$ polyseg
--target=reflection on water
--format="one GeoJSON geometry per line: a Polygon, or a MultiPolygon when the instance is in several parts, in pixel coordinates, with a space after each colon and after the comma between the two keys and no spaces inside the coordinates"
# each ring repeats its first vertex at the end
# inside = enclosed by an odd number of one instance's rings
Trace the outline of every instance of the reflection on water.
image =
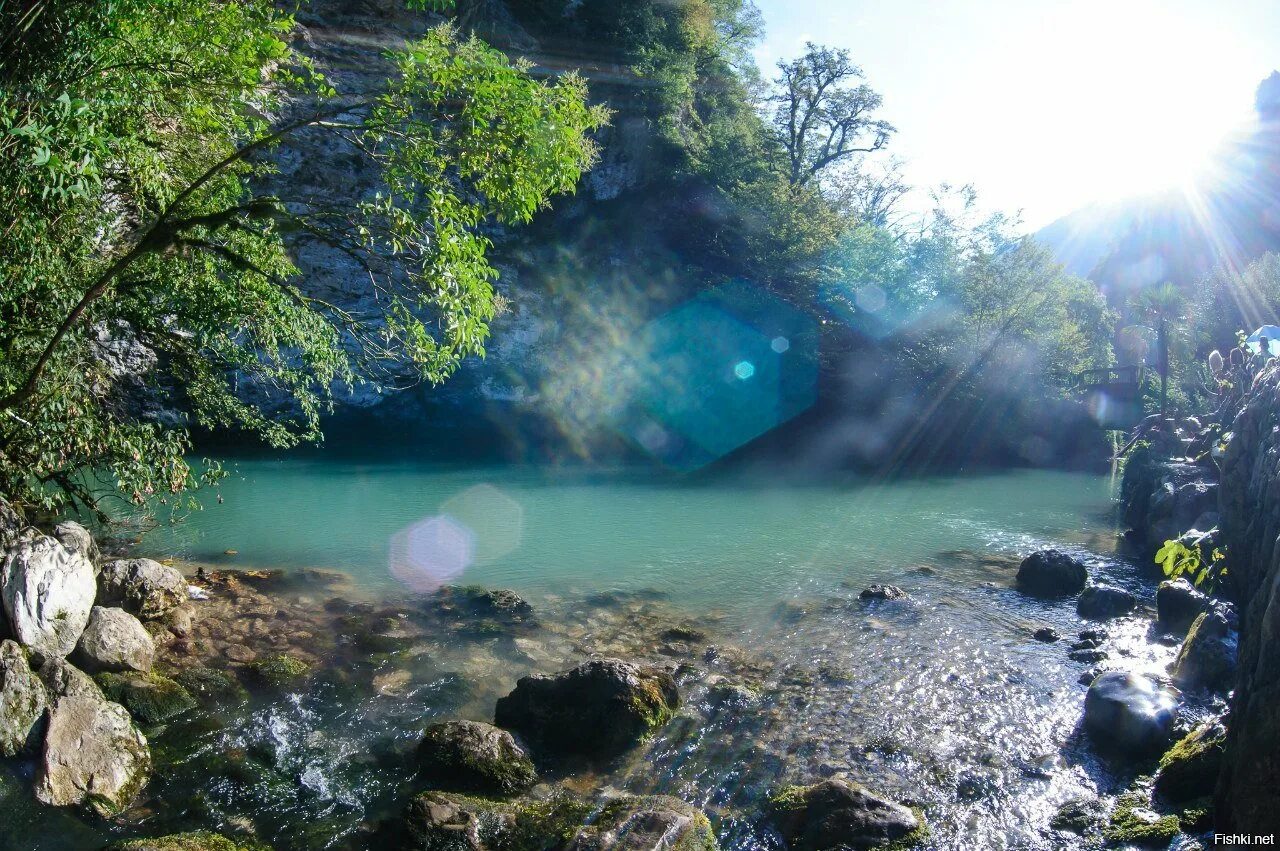
{"type": "MultiPolygon", "coordinates": [[[[934,848],[1057,848],[1066,840],[1047,833],[1048,820],[1061,801],[1121,782],[1080,740],[1076,727],[1084,690],[1076,681],[1089,665],[1069,660],[1065,643],[1039,644],[1029,634],[1046,624],[1069,636],[1083,627],[1071,604],[1031,601],[1008,588],[1020,553],[1050,542],[1106,542],[1108,484],[1093,477],[1039,473],[851,487],[764,488],[720,483],[675,487],[646,482],[551,478],[528,471],[462,472],[247,463],[221,505],[146,543],[156,553],[175,546],[190,558],[237,549],[236,563],[338,566],[356,577],[352,588],[301,580],[274,604],[289,617],[261,628],[262,595],[214,597],[229,628],[201,634],[201,652],[218,659],[224,641],[310,649],[323,664],[314,679],[283,694],[259,694],[250,705],[205,709],[149,732],[160,768],[149,799],[128,826],[90,825],[31,806],[0,777],[0,805],[15,813],[16,848],[90,849],[110,836],[198,827],[253,834],[283,849],[367,847],[371,825],[397,810],[414,786],[410,755],[419,730],[434,717],[492,718],[493,703],[527,672],[557,670],[592,655],[617,655],[672,667],[686,698],[684,710],[655,740],[611,766],[552,766],[545,779],[585,791],[605,786],[678,795],[707,809],[726,849],[776,849],[758,814],[762,798],[780,782],[806,782],[841,771],[925,812],[934,848]],[[407,591],[388,574],[388,542],[412,523],[444,516],[476,535],[461,580],[517,589],[534,607],[529,621],[495,626],[407,591]],[[863,601],[857,593],[872,581],[892,582],[910,593],[906,600],[863,601]]],[[[1131,666],[1160,668],[1173,650],[1147,641],[1141,621],[1116,625],[1110,647],[1131,666]]],[[[1136,589],[1135,566],[1100,557],[1094,575],[1136,589]]],[[[438,536],[421,538],[397,557],[430,567],[438,536]]]]}

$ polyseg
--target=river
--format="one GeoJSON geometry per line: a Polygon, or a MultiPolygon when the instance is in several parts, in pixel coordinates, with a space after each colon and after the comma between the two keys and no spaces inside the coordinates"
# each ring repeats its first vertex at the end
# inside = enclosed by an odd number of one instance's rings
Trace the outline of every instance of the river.
{"type": "MultiPolygon", "coordinates": [[[[1141,591],[1140,568],[1114,555],[1114,481],[1104,476],[1032,470],[894,481],[786,482],[739,476],[680,478],[651,472],[443,466],[412,462],[294,459],[233,460],[219,500],[144,535],[141,552],[211,569],[329,569],[352,579],[340,596],[413,607],[443,583],[512,589],[530,602],[542,627],[526,636],[424,636],[414,649],[369,660],[331,659],[339,673],[295,694],[255,698],[252,711],[149,730],[160,767],[142,823],[149,830],[201,827],[253,833],[281,848],[362,847],[364,825],[395,810],[411,780],[399,758],[430,719],[460,716],[491,720],[493,702],[529,670],[555,670],[594,652],[670,657],[680,663],[686,708],[653,742],[618,764],[550,779],[578,788],[612,787],[677,795],[708,809],[726,849],[764,851],[773,841],[751,814],[777,782],[810,780],[841,771],[925,811],[933,848],[1061,847],[1045,834],[1055,806],[1070,797],[1113,787],[1120,780],[1082,744],[1076,726],[1084,690],[1076,681],[1089,665],[1067,659],[1065,643],[1041,644],[1030,633],[1046,624],[1069,636],[1084,627],[1070,602],[1031,601],[1010,587],[1019,556],[1048,545],[1095,552],[1094,577],[1141,591]],[[757,704],[726,716],[708,699],[708,684],[724,677],[747,681],[762,696],[757,704]],[[706,646],[664,645],[646,631],[670,622],[706,631],[706,646]],[[893,583],[911,595],[902,601],[862,601],[857,593],[872,583],[893,583]]],[[[3,848],[78,851],[130,830],[51,813],[16,799],[0,779],[0,803],[14,813],[3,848]]],[[[1112,626],[1114,640],[1135,667],[1159,668],[1172,651],[1146,642],[1141,621],[1112,626]]]]}

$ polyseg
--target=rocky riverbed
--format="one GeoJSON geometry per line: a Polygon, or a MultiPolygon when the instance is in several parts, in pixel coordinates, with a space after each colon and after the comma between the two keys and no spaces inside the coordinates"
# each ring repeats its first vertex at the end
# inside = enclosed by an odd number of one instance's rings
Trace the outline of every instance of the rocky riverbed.
{"type": "Polygon", "coordinates": [[[0,656],[0,699],[13,732],[0,773],[0,800],[11,817],[7,849],[140,848],[666,848],[811,849],[882,846],[1059,848],[1148,835],[1185,841],[1199,829],[1197,762],[1214,754],[1215,684],[1175,691],[1168,680],[1188,667],[1178,634],[1198,623],[1210,604],[1182,588],[1162,592],[1157,622],[1150,579],[1135,563],[1076,550],[1063,553],[950,552],[902,570],[900,580],[787,603],[753,629],[732,628],[717,611],[688,612],[661,594],[640,591],[523,598],[508,590],[454,586],[423,595],[367,595],[343,573],[315,570],[225,570],[101,556],[85,530],[66,524],[47,537],[10,523],[4,583],[11,634],[0,656]],[[69,616],[28,622],[20,594],[55,580],[69,616]],[[1161,767],[1161,749],[1185,734],[1174,755],[1161,767]],[[959,585],[945,574],[959,565],[972,580],[959,585]]]}

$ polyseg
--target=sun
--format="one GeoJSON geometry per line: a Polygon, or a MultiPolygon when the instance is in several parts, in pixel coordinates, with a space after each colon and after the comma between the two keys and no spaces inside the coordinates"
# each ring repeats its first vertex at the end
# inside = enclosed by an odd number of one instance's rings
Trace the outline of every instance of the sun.
{"type": "Polygon", "coordinates": [[[1249,119],[1252,91],[1239,87],[1238,80],[1255,74],[1233,40],[1210,16],[1192,14],[1184,4],[1112,0],[1083,0],[1047,5],[1026,43],[1010,50],[1017,66],[1006,70],[1010,97],[1022,114],[1018,136],[1020,167],[1053,170],[1034,178],[1072,207],[1091,200],[1108,201],[1190,185],[1224,137],[1249,119]]]}

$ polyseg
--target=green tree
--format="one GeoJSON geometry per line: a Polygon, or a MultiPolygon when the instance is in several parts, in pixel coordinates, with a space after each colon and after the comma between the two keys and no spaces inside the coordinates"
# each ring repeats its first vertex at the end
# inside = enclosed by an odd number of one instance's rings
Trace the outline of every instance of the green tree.
{"type": "Polygon", "coordinates": [[[808,43],[804,54],[795,60],[779,63],[771,100],[775,105],[772,121],[775,136],[785,155],[788,180],[794,185],[805,185],[818,180],[828,170],[848,163],[855,157],[880,150],[886,146],[895,128],[873,114],[882,106],[882,97],[863,82],[863,70],[852,62],[849,52],[808,43]]]}
{"type": "Polygon", "coordinates": [[[103,4],[43,0],[32,4],[0,3],[0,213],[0,490],[12,499],[56,509],[74,500],[94,508],[108,488],[139,504],[180,494],[197,483],[183,456],[191,446],[185,429],[132,418],[120,403],[119,379],[103,351],[118,343],[145,346],[177,381],[195,425],[250,429],[278,447],[315,437],[335,383],[381,382],[396,374],[441,382],[466,355],[481,353],[496,303],[486,225],[526,223],[554,194],[570,190],[597,154],[588,134],[607,120],[604,110],[587,106],[585,84],[574,75],[541,82],[488,46],[443,27],[389,54],[392,71],[382,91],[356,97],[338,91],[286,42],[294,24],[266,0],[218,4],[196,0],[118,0],[103,4]],[[281,139],[302,131],[329,133],[382,170],[383,190],[346,210],[265,194],[262,179],[274,170],[268,153],[281,139]],[[308,294],[288,256],[287,240],[300,233],[325,240],[363,263],[381,310],[358,316],[308,294]],[[248,383],[267,390],[264,401],[250,401],[236,389],[248,383]]]}

